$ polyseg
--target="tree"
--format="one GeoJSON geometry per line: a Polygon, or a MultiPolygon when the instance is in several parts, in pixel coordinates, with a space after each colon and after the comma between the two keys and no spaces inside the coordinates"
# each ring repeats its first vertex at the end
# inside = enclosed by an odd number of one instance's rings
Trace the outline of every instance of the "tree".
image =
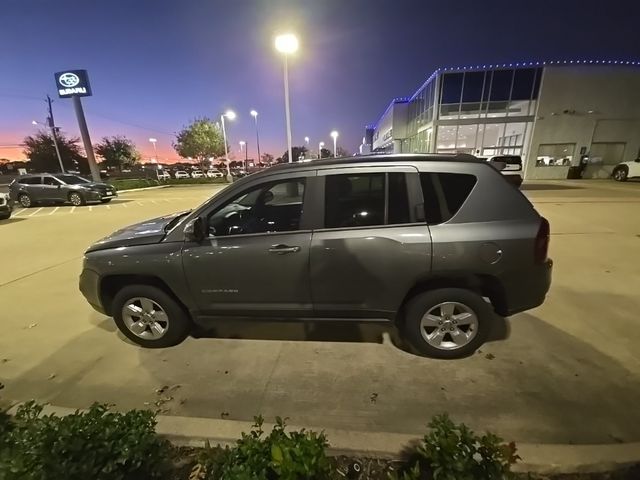
{"type": "MultiPolygon", "coordinates": [[[[296,162],[298,161],[301,155],[305,156],[307,152],[307,148],[304,146],[293,146],[292,149],[292,153],[293,161],[296,162]]],[[[282,158],[282,163],[289,163],[289,158],[288,151],[289,150],[285,151],[281,158],[282,158]]]]}
{"type": "Polygon", "coordinates": [[[130,168],[140,161],[140,155],[132,141],[123,136],[115,136],[111,137],[103,137],[102,141],[95,146],[95,152],[103,158],[102,164],[108,167],[112,167],[121,170],[124,168],[130,168]]]}
{"type": "Polygon", "coordinates": [[[173,145],[177,153],[184,158],[190,157],[196,159],[202,168],[208,167],[208,158],[213,157],[215,158],[224,155],[225,149],[223,133],[218,123],[214,123],[211,119],[204,117],[199,119],[195,119],[191,124],[183,128],[176,136],[176,140],[173,145]]]}
{"type": "Polygon", "coordinates": [[[325,148],[322,148],[320,154],[320,158],[328,158],[332,156],[331,151],[325,148]]]}
{"type": "Polygon", "coordinates": [[[347,150],[340,146],[338,146],[336,150],[337,154],[337,157],[347,157],[352,155],[347,151],[347,150]]]}
{"type": "Polygon", "coordinates": [[[265,154],[262,154],[261,162],[265,164],[271,165],[273,163],[274,159],[273,155],[272,155],[268,153],[263,153],[265,154]]]}
{"type": "MultiPolygon", "coordinates": [[[[37,172],[60,172],[60,167],[53,140],[51,136],[47,132],[41,131],[34,135],[25,137],[23,142],[25,146],[24,153],[30,160],[33,170],[37,172]]],[[[82,155],[78,138],[67,138],[63,133],[57,132],[57,142],[65,171],[72,170],[77,170],[81,173],[89,173],[89,168],[87,158],[82,155]]]]}

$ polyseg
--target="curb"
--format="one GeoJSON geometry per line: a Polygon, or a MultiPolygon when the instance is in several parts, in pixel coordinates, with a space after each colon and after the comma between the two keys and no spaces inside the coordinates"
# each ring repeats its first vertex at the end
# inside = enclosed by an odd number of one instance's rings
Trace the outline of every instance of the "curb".
{"type": "MultiPolygon", "coordinates": [[[[601,473],[640,464],[640,442],[632,443],[592,445],[549,444],[537,444],[517,443],[518,454],[522,459],[512,468],[513,472],[542,474],[601,473]]],[[[202,447],[207,440],[213,445],[230,446],[238,440],[243,432],[251,430],[252,422],[193,417],[157,415],[156,432],[177,446],[202,447]]],[[[373,457],[389,459],[401,458],[407,448],[419,442],[423,437],[409,434],[355,431],[329,428],[322,430],[327,436],[330,443],[328,454],[334,456],[342,455],[360,457],[373,457]]],[[[74,413],[77,409],[45,405],[42,413],[62,416],[74,413]]],[[[308,429],[321,430],[317,428],[289,425],[288,430],[308,429]]],[[[268,432],[275,424],[265,422],[263,429],[268,432]]],[[[9,414],[15,414],[19,404],[9,410],[9,414]]]]}

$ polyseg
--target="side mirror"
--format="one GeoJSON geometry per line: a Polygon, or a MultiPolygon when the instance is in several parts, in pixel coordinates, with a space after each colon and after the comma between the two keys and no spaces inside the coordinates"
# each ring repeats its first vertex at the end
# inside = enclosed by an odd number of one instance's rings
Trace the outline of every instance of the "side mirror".
{"type": "Polygon", "coordinates": [[[198,217],[189,221],[185,226],[183,231],[186,241],[199,242],[203,240],[205,236],[203,227],[204,223],[202,217],[198,217]]]}

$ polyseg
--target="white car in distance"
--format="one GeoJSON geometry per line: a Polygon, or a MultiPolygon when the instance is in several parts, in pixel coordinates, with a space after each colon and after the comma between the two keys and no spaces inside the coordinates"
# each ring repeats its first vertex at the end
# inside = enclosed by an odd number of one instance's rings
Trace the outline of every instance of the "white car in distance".
{"type": "Polygon", "coordinates": [[[166,171],[158,171],[158,179],[165,180],[167,180],[171,178],[171,175],[166,171]]]}
{"type": "Polygon", "coordinates": [[[222,178],[223,176],[222,172],[221,172],[218,170],[211,169],[206,172],[206,176],[209,178],[222,178]]]}
{"type": "Polygon", "coordinates": [[[623,182],[630,178],[636,178],[640,177],[640,157],[632,161],[622,162],[617,165],[613,168],[612,175],[613,179],[620,182],[623,182]]]}
{"type": "Polygon", "coordinates": [[[177,179],[181,179],[190,178],[190,175],[185,171],[176,171],[175,174],[175,178],[177,179]]]}
{"type": "Polygon", "coordinates": [[[193,170],[191,174],[192,178],[204,178],[204,174],[202,171],[198,170],[193,170]]]}

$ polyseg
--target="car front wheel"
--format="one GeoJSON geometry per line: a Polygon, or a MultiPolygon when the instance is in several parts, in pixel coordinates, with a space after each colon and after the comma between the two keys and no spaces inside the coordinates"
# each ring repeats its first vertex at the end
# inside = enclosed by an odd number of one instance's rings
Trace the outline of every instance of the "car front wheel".
{"type": "Polygon", "coordinates": [[[465,357],[473,353],[484,341],[488,333],[493,312],[489,304],[479,295],[469,290],[454,288],[445,288],[426,292],[413,297],[408,303],[405,310],[404,334],[406,338],[417,351],[430,357],[448,359],[465,357]]]}
{"type": "Polygon", "coordinates": [[[74,192],[69,195],[69,199],[70,203],[74,206],[79,206],[87,204],[84,198],[81,194],[74,192]]]}
{"type": "Polygon", "coordinates": [[[148,285],[131,285],[124,288],[117,293],[113,301],[112,308],[115,323],[123,334],[138,345],[148,348],[161,348],[175,345],[183,341],[191,331],[191,322],[187,314],[179,303],[171,296],[161,289],[148,285]]]}
{"type": "Polygon", "coordinates": [[[615,181],[623,182],[627,180],[628,172],[628,171],[625,167],[621,166],[614,169],[613,173],[613,177],[615,181]]]}

